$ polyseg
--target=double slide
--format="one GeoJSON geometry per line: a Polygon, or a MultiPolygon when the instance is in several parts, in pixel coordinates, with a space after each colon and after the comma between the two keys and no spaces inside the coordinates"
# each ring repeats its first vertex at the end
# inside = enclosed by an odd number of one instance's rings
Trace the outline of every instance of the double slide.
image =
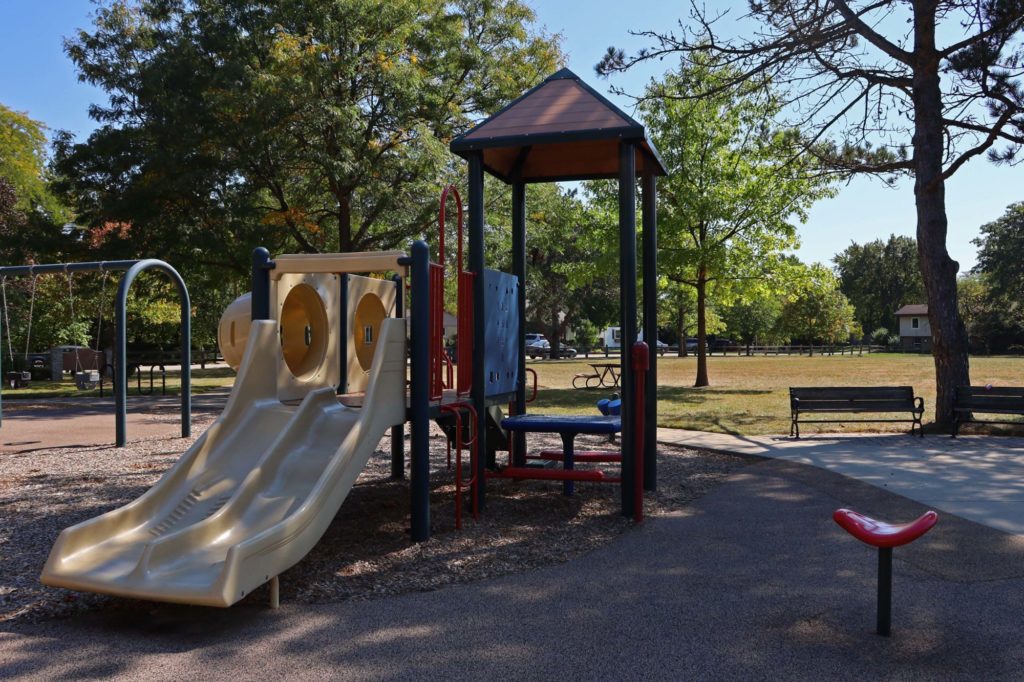
{"type": "Polygon", "coordinates": [[[302,559],[322,537],[387,428],[405,421],[406,389],[405,321],[398,319],[383,320],[362,408],[355,409],[340,405],[332,387],[311,390],[297,406],[279,402],[274,368],[281,351],[276,321],[254,321],[235,385],[223,413],[152,489],[127,505],[62,531],[51,551],[40,580],[48,585],[142,599],[228,607],[302,559]]]}

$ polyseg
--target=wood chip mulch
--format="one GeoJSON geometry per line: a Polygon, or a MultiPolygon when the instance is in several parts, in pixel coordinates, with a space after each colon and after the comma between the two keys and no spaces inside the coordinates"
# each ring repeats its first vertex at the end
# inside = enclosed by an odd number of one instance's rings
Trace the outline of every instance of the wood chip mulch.
{"type": "MultiPolygon", "coordinates": [[[[621,513],[618,484],[577,483],[574,497],[562,496],[560,482],[490,480],[487,489],[487,508],[477,521],[470,517],[467,492],[462,531],[454,529],[454,471],[447,468],[444,439],[438,430],[432,441],[431,541],[414,545],[409,541],[408,482],[390,480],[390,439],[385,437],[321,541],[304,560],[280,576],[282,603],[324,603],[371,599],[481,580],[566,561],[604,545],[633,526],[621,513]]],[[[0,631],[21,622],[68,616],[94,609],[148,609],[154,605],[42,586],[38,578],[51,546],[62,529],[125,504],[142,494],[172,465],[193,439],[160,438],[135,441],[122,449],[106,446],[52,449],[21,453],[0,452],[0,631]]],[[[678,510],[725,480],[728,475],[753,461],[743,457],[659,445],[658,492],[646,496],[646,515],[656,515],[678,510]]],[[[533,436],[529,449],[560,449],[558,437],[533,436]]],[[[577,449],[607,449],[608,443],[597,437],[578,437],[577,449]]],[[[244,600],[266,603],[265,586],[244,600]]],[[[213,419],[207,416],[193,426],[197,437],[213,419]]],[[[499,465],[506,462],[506,453],[499,453],[499,465]]],[[[606,475],[618,475],[613,464],[606,475]]]]}

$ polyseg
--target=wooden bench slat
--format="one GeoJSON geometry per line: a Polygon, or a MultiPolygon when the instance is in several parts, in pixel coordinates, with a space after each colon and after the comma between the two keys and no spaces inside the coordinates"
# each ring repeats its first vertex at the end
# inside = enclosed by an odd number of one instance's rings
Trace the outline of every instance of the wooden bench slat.
{"type": "Polygon", "coordinates": [[[864,399],[913,399],[913,387],[901,387],[798,387],[790,388],[790,396],[804,399],[841,399],[845,398],[864,399]]]}
{"type": "Polygon", "coordinates": [[[963,410],[974,410],[978,411],[995,410],[1024,410],[1024,398],[1019,399],[1015,398],[1004,398],[996,397],[986,398],[974,397],[976,398],[958,399],[955,403],[956,407],[963,410]]]}
{"type": "Polygon", "coordinates": [[[912,401],[884,401],[872,400],[850,401],[814,401],[809,403],[799,399],[798,404],[799,412],[897,412],[916,411],[916,404],[912,401]]]}
{"type": "Polygon", "coordinates": [[[991,396],[1024,398],[1024,388],[1020,387],[990,387],[961,386],[956,389],[958,398],[982,397],[991,396]]]}

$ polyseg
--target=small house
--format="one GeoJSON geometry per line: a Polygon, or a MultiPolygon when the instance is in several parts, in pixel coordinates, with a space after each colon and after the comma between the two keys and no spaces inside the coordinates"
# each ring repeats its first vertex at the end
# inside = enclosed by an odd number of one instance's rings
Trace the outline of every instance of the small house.
{"type": "Polygon", "coordinates": [[[901,350],[911,352],[931,352],[931,335],[927,304],[910,304],[903,306],[894,313],[898,323],[901,350]]]}

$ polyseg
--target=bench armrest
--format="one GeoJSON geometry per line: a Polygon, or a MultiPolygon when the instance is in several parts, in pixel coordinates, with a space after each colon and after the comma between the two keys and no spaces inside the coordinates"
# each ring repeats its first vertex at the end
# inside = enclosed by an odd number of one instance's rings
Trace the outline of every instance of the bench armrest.
{"type": "Polygon", "coordinates": [[[919,396],[914,398],[916,404],[913,412],[924,413],[924,402],[922,397],[919,396]]]}

